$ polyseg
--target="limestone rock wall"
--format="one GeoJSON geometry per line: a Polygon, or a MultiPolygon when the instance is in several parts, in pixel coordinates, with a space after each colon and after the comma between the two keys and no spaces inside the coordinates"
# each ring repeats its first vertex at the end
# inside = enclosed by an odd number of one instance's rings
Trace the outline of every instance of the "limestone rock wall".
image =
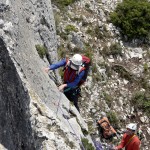
{"type": "MultiPolygon", "coordinates": [[[[63,94],[59,92],[55,84],[44,71],[44,67],[47,67],[51,63],[57,61],[57,43],[55,26],[51,4],[51,1],[47,0],[31,0],[27,1],[21,0],[15,0],[11,1],[7,0],[2,0],[0,3],[0,74],[1,72],[0,80],[1,84],[0,85],[0,126],[0,141],[1,143],[0,148],[9,150],[16,149],[38,150],[47,149],[47,150],[62,149],[69,150],[74,149],[78,150],[81,149],[81,137],[85,137],[81,130],[88,131],[87,125],[76,109],[72,106],[63,94]],[[48,57],[40,58],[35,47],[37,44],[45,46],[48,50],[48,57]],[[71,110],[73,115],[69,115],[71,110]],[[73,125],[75,131],[71,129],[73,125]]],[[[59,72],[54,72],[57,77],[59,72]]]]}
{"type": "Polygon", "coordinates": [[[23,87],[22,82],[11,59],[10,58],[8,52],[4,43],[2,39],[0,37],[0,121],[0,142],[5,148],[10,149],[34,149],[34,145],[33,141],[31,124],[29,120],[30,116],[29,111],[29,105],[30,101],[29,96],[27,90],[23,87]]]}

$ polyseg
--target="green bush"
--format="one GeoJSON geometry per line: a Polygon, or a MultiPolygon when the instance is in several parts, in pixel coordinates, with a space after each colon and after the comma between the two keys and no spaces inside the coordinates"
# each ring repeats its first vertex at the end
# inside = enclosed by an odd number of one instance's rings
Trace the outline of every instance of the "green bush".
{"type": "Polygon", "coordinates": [[[104,94],[104,98],[106,102],[110,109],[112,101],[113,98],[110,96],[112,95],[110,95],[105,92],[102,94],[104,94]]]}
{"type": "Polygon", "coordinates": [[[122,48],[120,44],[119,43],[115,43],[110,46],[111,47],[104,46],[102,52],[103,55],[107,56],[111,55],[115,56],[119,55],[122,56],[122,48]]]}
{"type": "Polygon", "coordinates": [[[78,32],[78,30],[75,26],[71,25],[67,25],[65,28],[66,33],[69,34],[71,31],[78,32]]]}
{"type": "Polygon", "coordinates": [[[116,43],[115,43],[111,45],[110,48],[110,54],[114,56],[118,55],[122,55],[122,48],[120,44],[116,43]]]}
{"type": "Polygon", "coordinates": [[[117,65],[112,66],[112,69],[118,73],[120,77],[125,79],[129,81],[133,81],[134,79],[133,75],[124,67],[123,66],[118,64],[119,65],[115,64],[117,65]]]}
{"type": "Polygon", "coordinates": [[[85,150],[95,150],[95,148],[93,147],[91,143],[89,143],[89,140],[85,138],[82,138],[81,140],[85,150]]]}
{"type": "Polygon", "coordinates": [[[100,31],[99,26],[95,26],[97,27],[89,27],[86,31],[86,33],[92,36],[93,37],[97,37],[97,39],[103,39],[103,37],[104,37],[102,32],[100,31]]]}
{"type": "Polygon", "coordinates": [[[47,53],[48,55],[47,48],[42,45],[36,44],[38,45],[35,45],[37,51],[41,59],[42,58],[43,59],[45,55],[46,57],[47,53]]]}
{"type": "Polygon", "coordinates": [[[136,92],[137,93],[133,94],[131,101],[131,102],[135,107],[137,109],[143,110],[143,112],[146,112],[149,116],[150,112],[150,96],[149,92],[138,92],[140,91],[136,92]]]}
{"type": "Polygon", "coordinates": [[[66,51],[66,47],[65,49],[64,45],[60,45],[62,46],[59,46],[57,51],[58,53],[59,58],[63,58],[66,57],[67,52],[66,51]]]}
{"type": "Polygon", "coordinates": [[[68,34],[64,32],[58,32],[58,31],[57,29],[57,34],[61,36],[60,37],[66,41],[68,40],[68,34]]]}
{"type": "Polygon", "coordinates": [[[92,63],[93,51],[91,47],[88,43],[85,43],[85,48],[83,54],[86,56],[90,58],[91,62],[92,65],[92,63]]]}
{"type": "Polygon", "coordinates": [[[95,34],[94,30],[90,27],[88,27],[87,31],[86,29],[86,34],[88,34],[92,36],[92,37],[96,35],[95,34]]]}
{"type": "Polygon", "coordinates": [[[118,128],[119,122],[119,121],[115,112],[111,111],[110,110],[107,114],[107,116],[110,122],[113,127],[118,128]]]}
{"type": "Polygon", "coordinates": [[[52,0],[52,4],[53,3],[59,7],[61,9],[69,5],[70,5],[76,1],[78,0],[52,0]]]}
{"type": "Polygon", "coordinates": [[[118,4],[115,11],[110,14],[110,18],[113,24],[120,28],[122,33],[128,37],[129,39],[138,38],[144,38],[149,36],[150,28],[150,2],[149,2],[146,0],[124,0],[123,2],[118,4]]]}

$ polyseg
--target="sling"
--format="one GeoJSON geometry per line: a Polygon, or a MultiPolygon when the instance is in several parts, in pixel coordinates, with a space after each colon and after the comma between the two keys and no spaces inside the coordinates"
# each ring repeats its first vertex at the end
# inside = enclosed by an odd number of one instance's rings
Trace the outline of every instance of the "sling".
{"type": "Polygon", "coordinates": [[[126,147],[133,139],[136,135],[134,134],[128,141],[126,145],[124,146],[126,150],[126,147]]]}

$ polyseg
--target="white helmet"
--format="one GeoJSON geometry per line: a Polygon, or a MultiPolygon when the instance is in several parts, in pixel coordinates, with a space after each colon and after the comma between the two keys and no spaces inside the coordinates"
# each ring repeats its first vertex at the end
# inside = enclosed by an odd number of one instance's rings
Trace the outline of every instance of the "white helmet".
{"type": "Polygon", "coordinates": [[[78,66],[82,65],[82,56],[80,54],[76,54],[70,59],[73,64],[78,66]]]}
{"type": "Polygon", "coordinates": [[[130,129],[134,131],[137,129],[137,124],[133,123],[129,123],[131,124],[128,124],[126,128],[130,129]]]}

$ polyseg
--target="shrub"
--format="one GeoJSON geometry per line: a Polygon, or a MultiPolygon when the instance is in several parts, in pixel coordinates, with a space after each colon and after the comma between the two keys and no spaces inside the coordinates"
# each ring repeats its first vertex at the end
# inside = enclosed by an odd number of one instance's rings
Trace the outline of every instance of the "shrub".
{"type": "Polygon", "coordinates": [[[43,59],[45,55],[46,57],[47,53],[48,55],[47,48],[42,45],[38,45],[40,44],[36,45],[35,46],[37,51],[41,59],[42,58],[43,59]]]}
{"type": "Polygon", "coordinates": [[[148,37],[150,29],[150,3],[146,0],[124,0],[123,2],[118,4],[115,11],[110,14],[110,18],[113,24],[115,25],[121,29],[122,34],[126,35],[129,39],[144,37],[148,37]]]}
{"type": "Polygon", "coordinates": [[[74,53],[81,53],[82,49],[80,47],[76,46],[72,49],[73,54],[74,53]]]}
{"type": "Polygon", "coordinates": [[[111,45],[110,48],[110,54],[114,56],[118,55],[122,55],[122,47],[119,45],[121,44],[115,43],[111,45]]]}
{"type": "Polygon", "coordinates": [[[142,112],[146,112],[149,116],[150,112],[150,96],[149,92],[135,92],[137,93],[133,94],[131,101],[131,102],[135,107],[136,109],[140,109],[144,111],[142,112]]]}
{"type": "Polygon", "coordinates": [[[122,56],[122,47],[119,45],[121,44],[115,43],[113,44],[109,47],[105,46],[102,51],[102,53],[106,56],[112,55],[115,56],[119,55],[122,56]]]}
{"type": "Polygon", "coordinates": [[[107,116],[109,120],[113,127],[114,126],[116,128],[118,128],[119,121],[115,112],[111,111],[110,110],[107,114],[107,116]]]}
{"type": "Polygon", "coordinates": [[[85,46],[84,55],[90,58],[92,64],[93,51],[91,47],[88,43],[85,43],[85,46]]]}
{"type": "Polygon", "coordinates": [[[58,50],[58,54],[59,58],[63,58],[66,57],[66,49],[63,44],[62,46],[61,44],[60,48],[59,46],[57,52],[58,50]]]}
{"type": "Polygon", "coordinates": [[[102,77],[100,73],[93,73],[92,76],[93,83],[98,83],[96,82],[102,81],[102,77]]]}
{"type": "Polygon", "coordinates": [[[99,26],[96,26],[96,28],[95,26],[93,30],[93,27],[89,27],[86,32],[88,34],[92,36],[93,37],[97,37],[97,39],[103,39],[103,33],[100,31],[99,26]]]}
{"type": "Polygon", "coordinates": [[[59,7],[61,9],[62,9],[67,6],[70,5],[76,1],[78,0],[52,0],[52,4],[53,3],[59,7]]]}
{"type": "Polygon", "coordinates": [[[97,73],[98,70],[96,64],[94,62],[92,65],[92,71],[93,73],[97,73]]]}
{"type": "Polygon", "coordinates": [[[54,13],[55,24],[57,28],[61,20],[61,17],[59,13],[54,13]]]}
{"type": "Polygon", "coordinates": [[[72,31],[77,32],[78,30],[75,26],[71,25],[67,25],[65,29],[66,33],[68,34],[72,31]]]}
{"type": "Polygon", "coordinates": [[[146,90],[150,90],[150,83],[148,82],[150,78],[150,77],[148,77],[144,76],[146,77],[142,77],[138,80],[138,84],[142,86],[141,87],[145,89],[146,90]]]}
{"type": "Polygon", "coordinates": [[[109,108],[110,106],[111,108],[112,97],[108,94],[106,92],[102,93],[104,94],[104,98],[109,108]]]}
{"type": "Polygon", "coordinates": [[[92,36],[92,37],[95,36],[95,33],[92,28],[88,28],[86,31],[86,34],[88,34],[92,36]]]}
{"type": "Polygon", "coordinates": [[[100,30],[99,26],[96,26],[94,29],[95,35],[97,38],[98,39],[103,39],[103,37],[104,37],[102,32],[100,30]]]}
{"type": "Polygon", "coordinates": [[[117,66],[117,64],[113,66],[112,69],[118,73],[120,77],[125,79],[131,81],[134,79],[132,74],[124,67],[118,64],[117,66]]]}
{"type": "Polygon", "coordinates": [[[149,68],[147,63],[146,62],[143,66],[145,74],[146,73],[147,73],[149,68]]]}
{"type": "Polygon", "coordinates": [[[82,22],[83,20],[83,16],[81,14],[80,17],[73,17],[75,18],[70,17],[70,18],[73,22],[77,21],[75,22],[82,22]]]}
{"type": "Polygon", "coordinates": [[[68,37],[67,33],[63,32],[57,32],[58,35],[60,35],[60,37],[66,41],[67,39],[68,41],[68,37]]]}
{"type": "Polygon", "coordinates": [[[89,140],[85,138],[82,138],[81,140],[84,147],[84,149],[89,150],[95,150],[95,148],[91,145],[93,144],[89,143],[89,140]]]}

